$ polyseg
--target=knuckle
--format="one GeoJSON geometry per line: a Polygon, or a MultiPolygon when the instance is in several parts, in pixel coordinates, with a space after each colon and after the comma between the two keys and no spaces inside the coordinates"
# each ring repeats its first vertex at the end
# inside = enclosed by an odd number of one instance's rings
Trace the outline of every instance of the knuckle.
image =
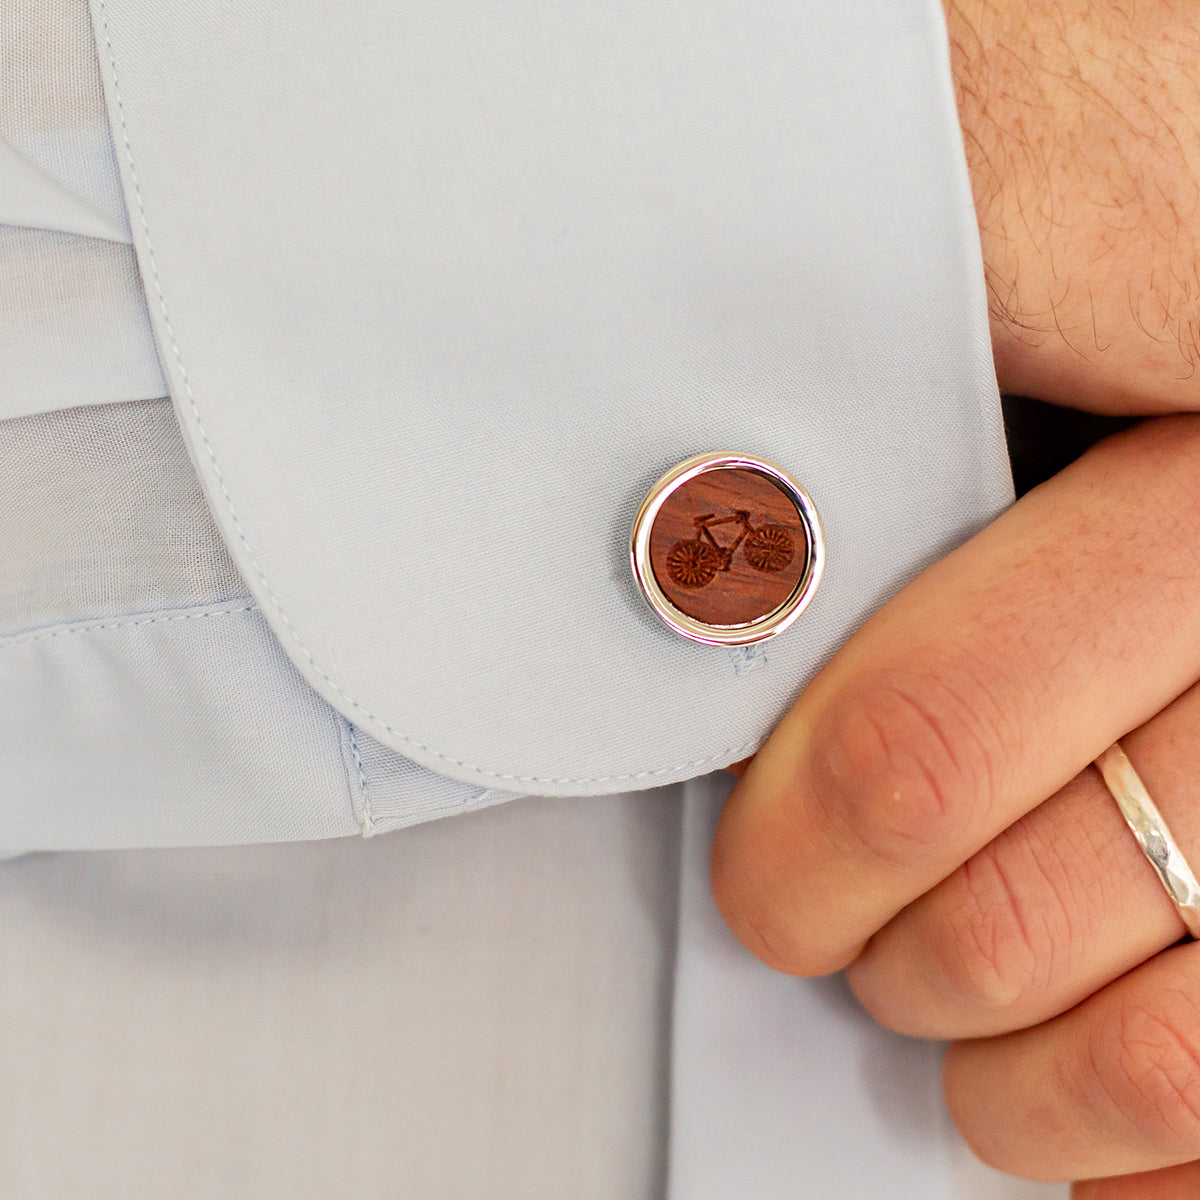
{"type": "Polygon", "coordinates": [[[729,866],[721,852],[721,840],[718,836],[710,863],[710,890],[717,908],[731,931],[745,947],[768,965],[778,969],[787,956],[778,928],[778,917],[763,900],[756,880],[746,880],[744,872],[729,866]]]}
{"type": "Polygon", "coordinates": [[[719,835],[715,842],[710,863],[710,887],[714,901],[730,930],[747,949],[771,968],[787,974],[813,976],[828,974],[845,964],[840,958],[833,956],[816,940],[805,938],[789,919],[790,907],[762,885],[762,880],[750,870],[744,856],[729,856],[719,835]]]}
{"type": "Polygon", "coordinates": [[[989,804],[998,740],[990,736],[984,714],[992,707],[980,683],[922,671],[892,669],[874,672],[854,684],[830,705],[815,731],[809,783],[830,827],[883,861],[904,863],[958,838],[989,804]]]}
{"type": "Polygon", "coordinates": [[[1003,860],[1003,848],[992,842],[971,858],[953,875],[948,891],[944,924],[935,946],[952,990],[972,1009],[986,1013],[1002,1013],[1018,1007],[1044,987],[1051,962],[1052,939],[1044,938],[1040,929],[1035,929],[1003,860]]]}
{"type": "Polygon", "coordinates": [[[791,974],[816,974],[804,970],[800,962],[802,955],[779,923],[777,914],[763,910],[760,906],[743,904],[732,908],[724,907],[717,903],[732,931],[745,948],[774,970],[791,974]]]}
{"type": "Polygon", "coordinates": [[[1097,889],[1089,871],[1082,887],[1077,881],[1078,837],[1063,837],[1062,821],[1044,807],[1033,812],[974,854],[945,883],[937,911],[939,927],[930,939],[955,994],[977,1012],[1010,1019],[1049,1015],[1048,1003],[1061,1003],[1063,981],[1076,976],[1104,906],[1094,898],[1097,890],[1106,895],[1106,884],[1097,889]]]}
{"type": "Polygon", "coordinates": [[[1109,1020],[1094,1032],[1089,1043],[1089,1062],[1101,1091],[1140,1143],[1168,1156],[1200,1149],[1200,1014],[1194,1001],[1183,993],[1158,994],[1153,1008],[1141,1003],[1123,1003],[1109,1020]]]}

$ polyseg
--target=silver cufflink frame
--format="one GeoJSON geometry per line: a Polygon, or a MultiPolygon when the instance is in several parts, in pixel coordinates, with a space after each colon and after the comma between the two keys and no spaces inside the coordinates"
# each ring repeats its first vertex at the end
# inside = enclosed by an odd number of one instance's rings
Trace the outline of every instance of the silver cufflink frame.
{"type": "Polygon", "coordinates": [[[639,509],[632,526],[630,546],[631,567],[642,594],[652,611],[671,629],[690,640],[712,646],[738,646],[756,643],[779,635],[792,625],[812,600],[822,578],[825,564],[824,530],[818,511],[809,494],[795,479],[775,464],[749,455],[708,452],[683,461],[659,479],[650,490],[639,509]],[[707,624],[680,610],[665,594],[656,577],[650,561],[650,535],[661,508],[674,492],[703,473],[728,470],[749,471],[765,477],[785,494],[797,509],[806,539],[807,560],[802,575],[787,598],[773,610],[751,621],[732,625],[707,624]]]}

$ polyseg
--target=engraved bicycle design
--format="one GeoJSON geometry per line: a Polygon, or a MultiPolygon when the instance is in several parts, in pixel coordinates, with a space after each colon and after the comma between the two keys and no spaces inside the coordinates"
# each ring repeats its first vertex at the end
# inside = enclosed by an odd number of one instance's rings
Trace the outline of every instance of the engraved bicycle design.
{"type": "Polygon", "coordinates": [[[729,571],[736,551],[741,548],[746,561],[754,570],[766,573],[775,573],[787,567],[795,555],[794,537],[786,527],[776,524],[752,525],[748,510],[735,510],[731,516],[721,516],[711,513],[694,518],[696,533],[694,538],[675,542],[665,559],[672,580],[681,588],[694,589],[705,587],[722,571],[729,571]],[[711,530],[729,524],[739,524],[741,529],[732,545],[722,546],[711,530]]]}

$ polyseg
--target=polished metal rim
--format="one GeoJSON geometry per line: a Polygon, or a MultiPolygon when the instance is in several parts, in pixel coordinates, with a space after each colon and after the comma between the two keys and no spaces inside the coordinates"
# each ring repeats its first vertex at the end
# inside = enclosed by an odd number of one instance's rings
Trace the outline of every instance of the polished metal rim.
{"type": "Polygon", "coordinates": [[[825,562],[824,533],[818,510],[805,489],[784,470],[765,460],[742,454],[709,453],[695,456],[677,465],[655,484],[641,505],[633,523],[630,548],[632,571],[644,598],[654,613],[678,634],[706,645],[738,646],[762,641],[784,632],[809,605],[821,580],[825,562]],[[698,476],[716,470],[745,470],[764,476],[781,489],[796,506],[804,529],[807,546],[807,559],[804,572],[787,599],[774,610],[753,621],[734,625],[716,625],[698,621],[675,606],[666,596],[655,577],[650,560],[650,536],[655,520],[664,503],[675,491],[698,476]]]}

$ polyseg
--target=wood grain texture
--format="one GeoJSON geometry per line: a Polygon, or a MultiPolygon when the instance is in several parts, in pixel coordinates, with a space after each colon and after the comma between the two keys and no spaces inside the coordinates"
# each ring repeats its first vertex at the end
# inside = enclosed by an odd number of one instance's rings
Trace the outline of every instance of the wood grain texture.
{"type": "Polygon", "coordinates": [[[650,533],[650,563],[657,581],[670,602],[690,617],[711,625],[728,626],[745,624],[768,615],[786,601],[804,573],[811,552],[803,522],[793,500],[765,476],[742,468],[708,471],[678,488],[661,507],[650,533]]]}

